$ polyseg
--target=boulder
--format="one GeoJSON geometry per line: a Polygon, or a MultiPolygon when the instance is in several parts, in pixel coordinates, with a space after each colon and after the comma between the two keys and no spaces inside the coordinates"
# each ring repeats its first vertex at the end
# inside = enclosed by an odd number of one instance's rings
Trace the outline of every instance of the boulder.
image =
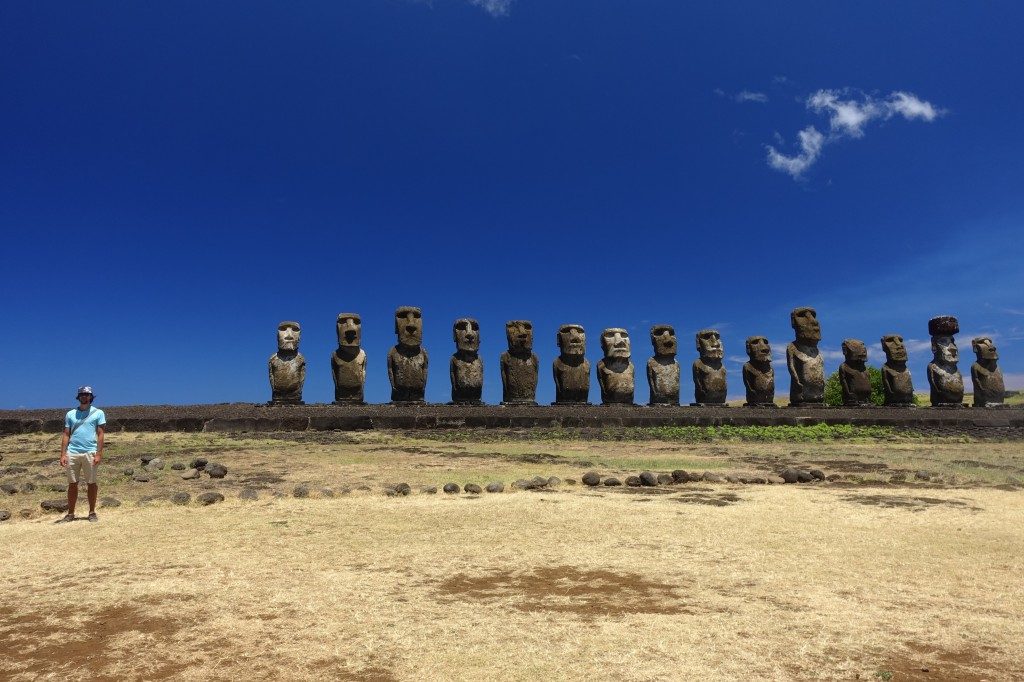
{"type": "Polygon", "coordinates": [[[670,485],[674,483],[673,477],[670,474],[662,473],[657,475],[657,483],[660,485],[670,485]]]}
{"type": "Polygon", "coordinates": [[[136,482],[143,483],[149,482],[154,479],[151,474],[144,472],[140,472],[132,477],[132,480],[136,482]]]}
{"type": "Polygon", "coordinates": [[[733,484],[740,484],[741,482],[740,478],[735,475],[726,475],[725,478],[726,482],[733,484]]]}
{"type": "Polygon", "coordinates": [[[803,483],[809,483],[815,480],[815,479],[809,472],[801,469],[798,473],[798,482],[803,483]]]}
{"type": "Polygon", "coordinates": [[[739,478],[740,482],[744,484],[759,484],[761,485],[769,483],[765,476],[757,475],[744,475],[739,478]]]}
{"type": "Polygon", "coordinates": [[[196,498],[196,501],[200,504],[206,506],[221,502],[225,499],[221,493],[210,491],[199,494],[196,498]]]}
{"type": "Polygon", "coordinates": [[[568,478],[563,481],[567,485],[576,485],[577,481],[573,478],[568,478]]]}
{"type": "Polygon", "coordinates": [[[208,464],[208,459],[200,457],[197,457],[192,460],[189,465],[190,468],[199,469],[204,469],[208,464]]]}
{"type": "Polygon", "coordinates": [[[239,498],[245,500],[256,500],[259,498],[258,491],[254,488],[244,488],[240,493],[239,498]]]}
{"type": "Polygon", "coordinates": [[[411,494],[412,490],[410,485],[406,483],[400,483],[395,486],[396,493],[402,496],[407,496],[411,494]]]}
{"type": "Polygon", "coordinates": [[[125,467],[122,472],[125,477],[129,477],[133,476],[135,472],[134,468],[130,467],[125,467]]]}
{"type": "Polygon", "coordinates": [[[18,490],[17,486],[11,483],[4,483],[0,485],[0,489],[3,493],[11,495],[16,494],[18,490]]]}
{"type": "Polygon", "coordinates": [[[799,480],[799,470],[792,468],[788,468],[779,473],[781,477],[785,483],[797,483],[799,480]]]}
{"type": "Polygon", "coordinates": [[[529,490],[533,488],[533,485],[531,481],[523,479],[518,479],[513,483],[513,487],[517,489],[524,490],[529,490]]]}
{"type": "Polygon", "coordinates": [[[463,489],[466,493],[473,494],[478,494],[482,493],[482,489],[479,485],[472,483],[466,483],[463,489]]]}
{"type": "Polygon", "coordinates": [[[99,500],[99,504],[100,508],[115,508],[121,506],[121,501],[116,498],[107,496],[109,497],[104,497],[99,500]]]}
{"type": "Polygon", "coordinates": [[[68,485],[65,483],[53,483],[48,486],[49,490],[53,492],[62,493],[66,493],[68,489],[68,485]]]}
{"type": "Polygon", "coordinates": [[[294,487],[292,494],[296,498],[309,498],[310,490],[308,486],[303,484],[294,487]]]}
{"type": "Polygon", "coordinates": [[[200,470],[196,469],[190,469],[181,475],[182,480],[194,480],[200,478],[200,470]]]}
{"type": "Polygon", "coordinates": [[[10,519],[11,515],[10,511],[6,510],[0,510],[0,522],[6,521],[10,519]]]}
{"type": "Polygon", "coordinates": [[[227,469],[224,465],[218,464],[206,464],[205,470],[210,477],[210,478],[223,479],[227,473],[227,469]]]}
{"type": "Polygon", "coordinates": [[[435,494],[439,491],[437,486],[425,486],[421,488],[421,493],[426,494],[435,494]]]}
{"type": "Polygon", "coordinates": [[[717,474],[707,471],[705,471],[701,476],[701,480],[712,483],[722,483],[726,481],[721,475],[717,474]]]}
{"type": "Polygon", "coordinates": [[[191,495],[186,492],[178,492],[171,496],[171,502],[176,505],[187,505],[191,500],[191,495]]]}
{"type": "Polygon", "coordinates": [[[331,498],[335,497],[334,491],[330,488],[320,488],[319,493],[320,497],[325,498],[331,498]]]}
{"type": "Polygon", "coordinates": [[[21,493],[30,493],[35,491],[36,487],[34,483],[26,481],[22,483],[19,489],[21,493]]]}
{"type": "Polygon", "coordinates": [[[497,481],[486,484],[486,490],[489,493],[502,493],[505,487],[503,482],[497,481]]]}
{"type": "Polygon", "coordinates": [[[533,488],[542,488],[548,486],[548,479],[540,476],[536,476],[531,479],[531,483],[533,484],[533,488]]]}
{"type": "Polygon", "coordinates": [[[599,485],[601,481],[601,477],[598,473],[593,471],[590,471],[585,473],[582,477],[582,481],[584,485],[591,486],[595,486],[599,485]]]}
{"type": "Polygon", "coordinates": [[[165,465],[163,460],[159,457],[155,457],[145,464],[145,468],[151,471],[163,470],[165,465]]]}
{"type": "Polygon", "coordinates": [[[69,506],[66,498],[60,499],[49,499],[41,501],[40,506],[44,511],[51,512],[67,513],[69,506]]]}
{"type": "Polygon", "coordinates": [[[671,472],[672,479],[677,483],[686,483],[692,480],[688,472],[684,470],[675,470],[671,472]]]}
{"type": "Polygon", "coordinates": [[[546,481],[546,485],[549,487],[556,487],[562,483],[561,479],[555,476],[550,476],[546,481]]]}
{"type": "Polygon", "coordinates": [[[808,472],[815,480],[821,481],[826,479],[824,472],[819,469],[813,469],[808,472]]]}
{"type": "Polygon", "coordinates": [[[657,485],[658,483],[656,475],[652,472],[648,471],[643,471],[639,476],[640,481],[642,486],[648,487],[652,487],[657,485]]]}
{"type": "Polygon", "coordinates": [[[643,485],[640,477],[636,476],[628,476],[625,482],[626,486],[633,487],[640,487],[643,485]]]}
{"type": "Polygon", "coordinates": [[[774,475],[768,475],[764,477],[768,484],[773,485],[781,485],[787,482],[780,476],[774,475]]]}
{"type": "Polygon", "coordinates": [[[621,486],[622,482],[618,478],[614,477],[609,477],[604,480],[603,484],[608,487],[612,487],[621,486]]]}
{"type": "Polygon", "coordinates": [[[458,494],[461,488],[458,484],[449,482],[443,486],[443,492],[447,494],[458,494]]]}
{"type": "Polygon", "coordinates": [[[171,464],[170,469],[178,471],[183,471],[187,468],[185,464],[181,462],[176,462],[171,464]]]}

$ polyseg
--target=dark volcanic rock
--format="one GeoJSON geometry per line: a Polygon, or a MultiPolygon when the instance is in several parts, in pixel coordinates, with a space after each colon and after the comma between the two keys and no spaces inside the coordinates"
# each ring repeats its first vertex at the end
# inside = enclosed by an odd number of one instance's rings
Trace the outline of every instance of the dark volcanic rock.
{"type": "Polygon", "coordinates": [[[191,500],[191,495],[186,492],[179,492],[174,494],[171,498],[171,502],[176,505],[187,505],[191,500]]]}
{"type": "Polygon", "coordinates": [[[725,478],[726,482],[733,484],[738,484],[742,482],[739,477],[735,475],[726,475],[725,478]]]}
{"type": "Polygon", "coordinates": [[[561,479],[555,476],[552,476],[547,479],[546,484],[549,487],[556,487],[562,483],[561,479]]]}
{"type": "Polygon", "coordinates": [[[129,477],[133,476],[135,472],[133,467],[129,467],[125,467],[122,472],[124,476],[129,477]]]}
{"type": "Polygon", "coordinates": [[[142,464],[145,465],[158,457],[154,454],[142,454],[139,458],[142,464]]]}
{"type": "Polygon", "coordinates": [[[116,498],[112,497],[104,497],[99,500],[99,506],[102,508],[115,508],[121,506],[121,501],[116,498]]]}
{"type": "Polygon", "coordinates": [[[797,483],[799,479],[799,471],[792,468],[788,468],[779,473],[781,477],[785,483],[797,483]]]}
{"type": "Polygon", "coordinates": [[[499,481],[488,483],[485,490],[489,493],[500,493],[504,491],[504,483],[499,481]]]}
{"type": "Polygon", "coordinates": [[[57,512],[66,513],[69,507],[67,499],[50,499],[41,501],[40,506],[44,511],[51,512],[57,512]]]}
{"type": "Polygon", "coordinates": [[[662,473],[657,475],[657,483],[660,485],[669,485],[674,483],[674,478],[669,474],[662,473]]]}
{"type": "Polygon", "coordinates": [[[35,491],[36,487],[34,483],[30,482],[23,482],[20,487],[20,493],[30,493],[35,491]]]}
{"type": "Polygon", "coordinates": [[[199,457],[192,459],[189,465],[190,468],[199,469],[204,469],[208,464],[208,459],[199,457]]]}
{"type": "Polygon", "coordinates": [[[191,469],[180,475],[183,480],[194,480],[200,478],[200,470],[196,469],[191,469]]]}
{"type": "Polygon", "coordinates": [[[636,476],[628,476],[625,482],[626,486],[633,487],[640,487],[643,485],[640,477],[636,476]]]}
{"type": "Polygon", "coordinates": [[[196,498],[196,501],[202,505],[207,506],[224,501],[224,497],[221,493],[210,491],[199,494],[196,498]]]}
{"type": "Polygon", "coordinates": [[[0,522],[6,521],[10,519],[11,515],[10,511],[6,510],[0,510],[0,522]]]}
{"type": "Polygon", "coordinates": [[[408,496],[412,492],[410,484],[404,483],[399,483],[395,488],[396,493],[403,496],[408,496]]]}
{"type": "Polygon", "coordinates": [[[150,482],[153,478],[152,474],[144,472],[140,472],[132,477],[133,481],[137,482],[142,483],[150,482]]]}
{"type": "Polygon", "coordinates": [[[612,487],[621,486],[622,482],[618,478],[614,477],[609,477],[604,480],[604,486],[612,487]]]}
{"type": "Polygon", "coordinates": [[[652,472],[648,471],[643,471],[639,476],[640,481],[642,485],[648,487],[652,487],[657,485],[657,479],[656,475],[652,472]]]}
{"type": "Polygon", "coordinates": [[[542,488],[548,486],[548,479],[540,476],[536,476],[531,479],[531,482],[534,488],[542,488]]]}
{"type": "Polygon", "coordinates": [[[803,483],[808,483],[813,481],[816,479],[807,471],[802,470],[798,472],[798,482],[803,483]]]}
{"type": "Polygon", "coordinates": [[[459,485],[455,483],[448,483],[443,486],[444,493],[449,494],[458,494],[461,489],[459,485]]]}
{"type": "Polygon", "coordinates": [[[162,470],[165,465],[163,460],[159,457],[155,457],[145,464],[145,468],[151,471],[162,470]]]}
{"type": "Polygon", "coordinates": [[[577,481],[573,478],[568,478],[563,481],[567,485],[576,485],[577,481]]]}
{"type": "Polygon", "coordinates": [[[16,494],[18,490],[17,486],[11,483],[0,484],[0,491],[7,494],[11,495],[16,494]]]}
{"type": "Polygon", "coordinates": [[[595,486],[599,485],[601,481],[601,477],[598,473],[593,471],[590,471],[585,473],[582,477],[582,481],[585,485],[590,486],[595,486]]]}
{"type": "Polygon", "coordinates": [[[464,487],[464,492],[472,494],[478,494],[482,493],[482,489],[479,485],[472,483],[467,483],[464,487]]]}
{"type": "Polygon", "coordinates": [[[259,498],[258,491],[254,488],[244,488],[240,493],[239,498],[245,500],[256,500],[259,498]]]}
{"type": "Polygon", "coordinates": [[[438,491],[438,486],[425,486],[421,489],[421,493],[426,494],[436,494],[438,491]]]}
{"type": "Polygon", "coordinates": [[[819,480],[825,480],[826,476],[824,472],[819,469],[813,469],[808,472],[814,479],[819,480]]]}
{"type": "Polygon", "coordinates": [[[211,478],[221,479],[225,477],[227,473],[227,469],[224,465],[218,464],[207,464],[205,468],[206,471],[211,478]]]}
{"type": "Polygon", "coordinates": [[[171,470],[179,471],[183,471],[187,468],[185,464],[181,462],[174,462],[170,467],[171,470]]]}
{"type": "Polygon", "coordinates": [[[323,498],[334,498],[335,496],[333,489],[329,488],[321,488],[319,491],[319,495],[323,498]]]}
{"type": "Polygon", "coordinates": [[[26,467],[17,465],[12,465],[7,467],[2,470],[0,470],[0,474],[10,476],[22,474],[29,472],[26,467]]]}
{"type": "Polygon", "coordinates": [[[715,474],[711,472],[705,471],[701,476],[701,480],[706,482],[717,483],[721,483],[726,481],[721,475],[715,474]]]}
{"type": "Polygon", "coordinates": [[[53,483],[48,486],[49,490],[53,492],[66,493],[68,489],[68,485],[65,483],[53,483]]]}
{"type": "Polygon", "coordinates": [[[523,490],[527,490],[532,489],[533,485],[532,482],[524,479],[518,479],[513,483],[513,487],[517,489],[523,490]]]}
{"type": "Polygon", "coordinates": [[[297,485],[293,490],[293,497],[298,498],[308,498],[310,493],[310,488],[306,485],[297,485]]]}

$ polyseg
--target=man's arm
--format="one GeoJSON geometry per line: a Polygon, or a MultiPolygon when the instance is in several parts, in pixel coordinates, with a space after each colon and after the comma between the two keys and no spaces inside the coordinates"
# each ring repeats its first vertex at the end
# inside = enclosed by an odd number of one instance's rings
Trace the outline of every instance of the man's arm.
{"type": "Polygon", "coordinates": [[[92,464],[97,465],[101,462],[104,443],[104,426],[97,426],[96,433],[97,431],[97,451],[94,456],[92,464]]]}
{"type": "Polygon", "coordinates": [[[62,437],[60,452],[60,465],[65,468],[68,464],[68,459],[67,450],[70,438],[70,429],[65,426],[62,437]]]}

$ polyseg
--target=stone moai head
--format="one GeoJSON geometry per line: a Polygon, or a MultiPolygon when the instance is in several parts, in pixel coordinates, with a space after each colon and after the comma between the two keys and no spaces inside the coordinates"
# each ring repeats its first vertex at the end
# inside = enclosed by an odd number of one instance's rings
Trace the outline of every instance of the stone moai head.
{"type": "Polygon", "coordinates": [[[420,346],[422,343],[422,313],[420,307],[402,306],[396,309],[395,316],[395,333],[397,334],[399,344],[406,346],[420,346]]]}
{"type": "Polygon", "coordinates": [[[696,348],[702,360],[719,361],[724,357],[724,351],[719,332],[713,329],[704,329],[695,334],[696,348]]]}
{"type": "Polygon", "coordinates": [[[889,334],[881,337],[881,344],[886,357],[887,362],[893,362],[902,363],[907,361],[908,356],[904,341],[902,336],[897,334],[889,334]]]}
{"type": "Polygon", "coordinates": [[[460,318],[455,321],[453,325],[453,337],[458,351],[477,353],[480,347],[479,324],[477,319],[467,318],[460,318]]]}
{"type": "Polygon", "coordinates": [[[940,316],[930,319],[928,326],[931,337],[931,346],[935,362],[954,364],[958,362],[959,357],[954,335],[959,332],[959,326],[957,318],[952,316],[940,316]]]}
{"type": "Polygon", "coordinates": [[[821,339],[821,335],[820,324],[817,317],[815,309],[810,307],[797,307],[791,313],[791,325],[795,332],[797,341],[809,344],[817,344],[821,339]]]}
{"type": "Polygon", "coordinates": [[[627,330],[620,328],[607,328],[602,332],[601,339],[601,345],[605,358],[620,358],[627,359],[631,357],[631,342],[627,330]]]}
{"type": "Polygon", "coordinates": [[[531,322],[526,320],[514,320],[506,322],[506,332],[509,352],[528,353],[532,351],[533,343],[533,326],[531,322]]]}
{"type": "Polygon", "coordinates": [[[674,356],[677,352],[677,337],[673,326],[665,324],[651,326],[650,334],[652,345],[656,356],[674,356]]]}
{"type": "Polygon", "coordinates": [[[752,336],[747,338],[745,343],[746,351],[751,362],[771,364],[772,353],[769,341],[766,336],[752,336]]]}
{"type": "Polygon", "coordinates": [[[298,322],[292,321],[283,321],[278,325],[277,332],[277,343],[279,352],[297,352],[301,335],[301,328],[298,322]]]}
{"type": "Polygon", "coordinates": [[[561,354],[567,356],[582,356],[585,354],[586,342],[586,337],[584,327],[577,324],[564,324],[560,326],[556,336],[556,341],[561,354]]]}
{"type": "Polygon", "coordinates": [[[361,316],[355,313],[340,313],[337,318],[336,325],[337,338],[339,347],[358,348],[361,344],[361,316]]]}
{"type": "Polygon", "coordinates": [[[972,340],[972,348],[976,355],[978,362],[989,361],[994,361],[998,360],[998,354],[997,349],[990,337],[977,337],[972,340]]]}
{"type": "Polygon", "coordinates": [[[867,359],[867,349],[863,341],[856,339],[845,339],[842,343],[842,350],[846,363],[853,368],[863,369],[867,359]]]}

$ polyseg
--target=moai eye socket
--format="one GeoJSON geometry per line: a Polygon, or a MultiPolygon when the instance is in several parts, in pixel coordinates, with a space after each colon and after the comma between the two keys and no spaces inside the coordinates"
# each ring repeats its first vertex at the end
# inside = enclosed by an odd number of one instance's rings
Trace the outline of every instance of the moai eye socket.
{"type": "Polygon", "coordinates": [[[420,319],[422,314],[418,311],[413,311],[412,314],[413,319],[420,319]]]}
{"type": "Polygon", "coordinates": [[[479,329],[479,324],[476,322],[472,322],[471,325],[473,331],[478,331],[479,329]]]}
{"type": "Polygon", "coordinates": [[[527,331],[533,330],[532,329],[532,324],[528,322],[523,324],[523,329],[527,331]]]}
{"type": "Polygon", "coordinates": [[[464,331],[468,328],[468,323],[464,321],[461,321],[456,324],[456,329],[460,331],[464,331]]]}

